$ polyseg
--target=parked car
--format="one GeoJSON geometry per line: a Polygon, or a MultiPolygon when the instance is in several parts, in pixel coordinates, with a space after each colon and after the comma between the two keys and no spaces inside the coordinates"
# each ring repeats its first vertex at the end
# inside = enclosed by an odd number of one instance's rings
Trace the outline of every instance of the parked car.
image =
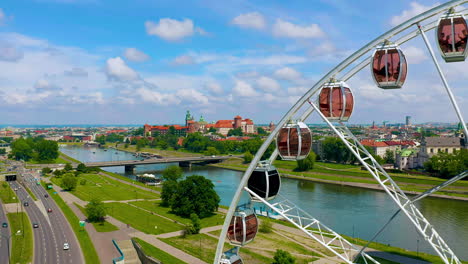
{"type": "Polygon", "coordinates": [[[70,246],[69,247],[69,243],[64,243],[63,248],[65,250],[69,250],[70,246]]]}
{"type": "Polygon", "coordinates": [[[4,222],[3,221],[2,226],[3,228],[7,228],[8,227],[8,223],[4,222]]]}
{"type": "Polygon", "coordinates": [[[39,227],[38,223],[33,223],[33,228],[38,228],[39,227]]]}

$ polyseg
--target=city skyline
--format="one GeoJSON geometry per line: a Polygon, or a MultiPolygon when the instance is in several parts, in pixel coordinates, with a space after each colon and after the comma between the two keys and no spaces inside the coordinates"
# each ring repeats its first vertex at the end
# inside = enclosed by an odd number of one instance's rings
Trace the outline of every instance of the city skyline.
{"type": "MultiPolygon", "coordinates": [[[[286,3],[257,1],[239,1],[221,4],[215,1],[185,2],[183,6],[177,6],[169,1],[151,2],[109,1],[91,0],[51,0],[19,1],[7,0],[0,5],[0,124],[108,124],[181,123],[186,109],[213,121],[239,115],[253,119],[257,124],[267,124],[271,121],[279,120],[295,101],[323,75],[361,46],[405,20],[435,5],[436,1],[395,1],[390,7],[378,11],[379,3],[365,1],[357,8],[343,1],[294,1],[286,3]]],[[[405,115],[412,116],[414,123],[434,122],[457,123],[457,118],[421,39],[417,38],[402,46],[409,63],[408,80],[402,89],[388,91],[377,88],[367,67],[348,82],[354,92],[356,103],[350,124],[370,124],[374,121],[404,122],[405,115]]],[[[468,92],[462,87],[468,76],[463,70],[468,62],[442,64],[464,115],[468,112],[468,92]]],[[[315,114],[307,123],[321,123],[315,114]]],[[[434,35],[432,31],[427,35],[434,43],[434,35]]]]}

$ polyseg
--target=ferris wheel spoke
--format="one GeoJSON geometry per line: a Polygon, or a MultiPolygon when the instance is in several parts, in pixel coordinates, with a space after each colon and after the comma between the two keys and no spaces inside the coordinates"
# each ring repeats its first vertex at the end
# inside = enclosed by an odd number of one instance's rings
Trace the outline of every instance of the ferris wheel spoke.
{"type": "Polygon", "coordinates": [[[266,205],[271,209],[294,225],[310,237],[326,248],[347,263],[354,263],[354,259],[360,255],[364,259],[365,263],[380,263],[364,252],[360,252],[354,245],[312,216],[287,199],[272,204],[258,195],[258,194],[246,187],[243,189],[256,199],[266,205]]]}
{"type": "Polygon", "coordinates": [[[445,263],[450,264],[456,263],[457,264],[461,263],[460,261],[438,233],[435,229],[388,174],[359,141],[345,125],[341,122],[335,126],[327,119],[314,103],[309,101],[309,103],[334,132],[339,136],[348,148],[356,157],[361,163],[372,175],[380,185],[394,201],[407,216],[419,232],[432,247],[442,259],[445,263]],[[365,154],[371,162],[370,163],[363,160],[361,153],[365,154]],[[384,179],[388,180],[384,183],[384,179]],[[386,185],[387,181],[390,185],[386,185]]]}

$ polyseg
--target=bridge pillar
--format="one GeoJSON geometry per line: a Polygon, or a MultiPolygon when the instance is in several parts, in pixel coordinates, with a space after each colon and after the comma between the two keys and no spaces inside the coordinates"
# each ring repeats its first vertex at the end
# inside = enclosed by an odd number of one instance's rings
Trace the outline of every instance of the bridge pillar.
{"type": "Polygon", "coordinates": [[[134,172],[134,171],[136,167],[135,165],[125,165],[124,168],[125,168],[125,172],[134,172]]]}
{"type": "Polygon", "coordinates": [[[192,162],[188,161],[181,161],[180,163],[179,161],[179,166],[182,167],[188,167],[190,168],[192,164],[192,162]]]}

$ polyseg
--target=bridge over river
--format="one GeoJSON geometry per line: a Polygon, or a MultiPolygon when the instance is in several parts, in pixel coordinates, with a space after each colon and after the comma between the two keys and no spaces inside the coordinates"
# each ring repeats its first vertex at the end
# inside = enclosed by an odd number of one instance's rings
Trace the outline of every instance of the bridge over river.
{"type": "Polygon", "coordinates": [[[160,164],[167,163],[178,163],[182,167],[189,167],[193,164],[198,164],[202,165],[212,163],[218,163],[234,156],[231,155],[229,156],[211,156],[189,157],[184,157],[162,158],[154,158],[142,160],[125,160],[117,161],[95,162],[91,162],[83,163],[88,167],[108,167],[125,166],[125,171],[133,171],[136,166],[139,165],[160,164]]]}

